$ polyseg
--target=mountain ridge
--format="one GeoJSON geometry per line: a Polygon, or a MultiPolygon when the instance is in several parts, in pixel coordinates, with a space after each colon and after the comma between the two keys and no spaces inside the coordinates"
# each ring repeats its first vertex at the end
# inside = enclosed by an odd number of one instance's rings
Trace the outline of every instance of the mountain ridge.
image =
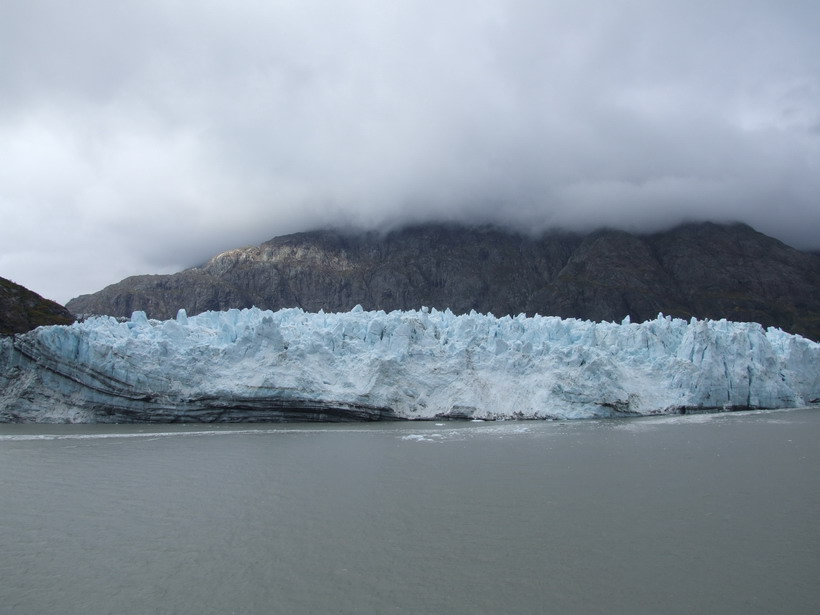
{"type": "Polygon", "coordinates": [[[267,310],[298,306],[308,311],[346,311],[359,304],[368,310],[412,309],[425,305],[460,313],[472,311],[500,314],[536,313],[593,320],[652,319],[660,312],[673,316],[752,321],[820,340],[820,257],[790,247],[743,224],[696,223],[645,235],[605,228],[591,233],[551,232],[533,236],[488,226],[420,225],[384,233],[322,230],[279,236],[259,245],[222,252],[203,265],[172,274],[129,277],[94,294],[73,298],[66,307],[75,314],[99,313],[125,317],[140,309],[154,318],[171,318],[181,307],[190,313],[256,306],[267,310]]]}

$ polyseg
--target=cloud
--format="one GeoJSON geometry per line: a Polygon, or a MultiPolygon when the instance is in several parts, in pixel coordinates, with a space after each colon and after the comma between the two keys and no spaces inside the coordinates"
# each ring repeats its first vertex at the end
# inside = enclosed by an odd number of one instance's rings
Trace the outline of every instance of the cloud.
{"type": "Polygon", "coordinates": [[[32,0],[2,9],[0,41],[0,274],[62,301],[135,273],[171,271],[200,262],[219,250],[259,242],[279,234],[338,224],[375,228],[428,220],[490,222],[525,229],[555,226],[588,229],[605,224],[633,230],[653,230],[689,219],[741,220],[799,247],[819,247],[820,195],[820,7],[813,2],[645,2],[482,0],[377,2],[364,0],[282,2],[94,1],[72,4],[32,0]]]}

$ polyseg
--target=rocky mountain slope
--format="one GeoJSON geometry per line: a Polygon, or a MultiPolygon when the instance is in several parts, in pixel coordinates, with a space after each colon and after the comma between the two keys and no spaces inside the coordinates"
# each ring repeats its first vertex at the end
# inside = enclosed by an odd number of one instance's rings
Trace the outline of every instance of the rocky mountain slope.
{"type": "Polygon", "coordinates": [[[97,293],[72,299],[66,306],[74,313],[125,316],[142,309],[154,318],[172,318],[180,307],[191,313],[255,305],[262,308],[300,307],[309,311],[345,311],[360,303],[366,310],[410,309],[426,306],[462,313],[474,310],[498,315],[526,313],[599,320],[620,320],[629,314],[634,322],[653,318],[660,312],[673,316],[752,321],[820,340],[820,256],[798,251],[745,225],[689,224],[661,233],[639,235],[607,229],[586,235],[552,232],[535,238],[498,229],[434,225],[412,227],[387,234],[317,231],[277,237],[259,246],[234,250],[216,256],[204,265],[174,274],[130,277],[97,293]]]}
{"type": "Polygon", "coordinates": [[[63,324],[68,324],[74,321],[72,314],[62,306],[52,301],[46,299],[22,286],[0,277],[0,335],[10,335],[18,333],[23,333],[42,325],[63,324]]]}

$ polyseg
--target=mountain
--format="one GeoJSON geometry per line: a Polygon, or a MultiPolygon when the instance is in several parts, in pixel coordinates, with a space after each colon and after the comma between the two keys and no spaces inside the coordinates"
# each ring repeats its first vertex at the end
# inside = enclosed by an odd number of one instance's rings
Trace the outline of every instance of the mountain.
{"type": "Polygon", "coordinates": [[[553,232],[534,237],[493,228],[428,225],[412,227],[385,234],[326,230],[280,236],[258,246],[222,252],[204,265],[173,274],[130,277],[99,292],[72,299],[66,306],[75,314],[105,314],[125,316],[142,309],[155,319],[172,318],[181,307],[190,313],[255,306],[267,309],[298,306],[308,311],[347,311],[359,303],[366,310],[414,309],[425,305],[464,314],[471,310],[498,315],[537,314],[616,322],[628,315],[635,321],[651,320],[660,312],[673,316],[752,321],[820,340],[820,257],[794,249],[746,225],[687,224],[661,233],[637,234],[605,229],[586,235],[553,232]]]}
{"type": "Polygon", "coordinates": [[[22,286],[0,277],[0,335],[8,335],[23,333],[42,325],[69,324],[75,320],[71,313],[65,308],[55,302],[46,299],[22,286]]]}

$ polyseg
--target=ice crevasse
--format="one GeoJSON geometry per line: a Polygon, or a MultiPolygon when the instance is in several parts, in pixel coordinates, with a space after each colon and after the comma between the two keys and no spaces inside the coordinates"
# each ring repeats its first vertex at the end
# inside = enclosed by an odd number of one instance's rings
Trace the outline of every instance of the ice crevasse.
{"type": "Polygon", "coordinates": [[[156,321],[137,311],[127,323],[101,316],[69,326],[42,327],[26,334],[0,340],[0,421],[54,422],[348,420],[456,418],[588,418],[731,409],[796,407],[820,402],[820,344],[758,324],[663,317],[641,323],[604,323],[538,316],[497,317],[475,313],[460,315],[428,308],[413,311],[367,312],[358,307],[347,313],[309,313],[296,308],[272,312],[254,308],[203,313],[189,318],[182,309],[175,320],[156,321]]]}

